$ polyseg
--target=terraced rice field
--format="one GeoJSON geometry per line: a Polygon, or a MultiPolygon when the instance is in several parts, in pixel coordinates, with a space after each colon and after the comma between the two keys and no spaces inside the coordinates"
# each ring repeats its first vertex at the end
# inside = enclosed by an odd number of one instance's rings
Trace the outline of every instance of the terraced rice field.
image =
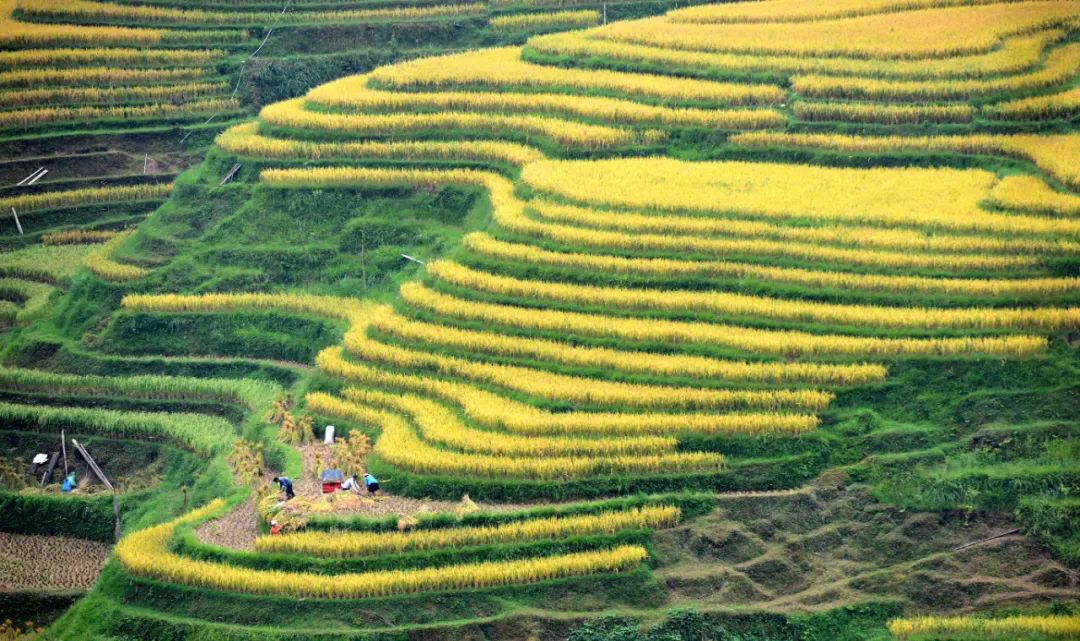
{"type": "MultiPolygon", "coordinates": [[[[0,317],[21,329],[3,338],[0,409],[4,429],[53,432],[63,428],[169,444],[171,472],[156,489],[125,496],[119,539],[99,589],[54,626],[72,638],[388,638],[402,628],[431,639],[871,639],[1078,638],[1080,578],[1077,573],[1076,338],[1080,325],[1080,159],[1074,95],[1080,66],[1080,3],[1070,0],[766,1],[672,7],[616,3],[323,3],[8,2],[0,29],[0,127],[33,159],[34,139],[119,129],[174,141],[162,157],[183,166],[213,141],[203,162],[181,176],[146,174],[10,188],[0,198],[28,227],[0,257],[0,317]],[[379,477],[382,495],[318,495],[317,475],[326,468],[379,477]],[[270,478],[291,476],[301,496],[283,503],[270,478]],[[147,215],[103,213],[118,205],[163,203],[147,215]],[[369,52],[332,53],[355,38],[371,39],[369,52]],[[315,449],[327,423],[337,427],[337,444],[315,449]]],[[[49,508],[72,520],[86,509],[84,538],[110,539],[107,506],[42,494],[0,496],[21,523],[49,508]]]]}

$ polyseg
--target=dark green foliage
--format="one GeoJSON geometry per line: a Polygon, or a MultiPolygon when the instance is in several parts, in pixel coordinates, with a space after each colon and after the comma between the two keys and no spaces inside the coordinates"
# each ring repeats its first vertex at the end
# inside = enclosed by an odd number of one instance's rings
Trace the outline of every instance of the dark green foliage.
{"type": "Polygon", "coordinates": [[[310,362],[320,349],[340,340],[340,334],[334,326],[321,319],[309,319],[270,312],[246,312],[227,315],[207,314],[122,313],[114,316],[105,330],[97,339],[95,347],[107,353],[129,355],[165,355],[184,356],[207,355],[240,356],[304,362],[310,362]]]}

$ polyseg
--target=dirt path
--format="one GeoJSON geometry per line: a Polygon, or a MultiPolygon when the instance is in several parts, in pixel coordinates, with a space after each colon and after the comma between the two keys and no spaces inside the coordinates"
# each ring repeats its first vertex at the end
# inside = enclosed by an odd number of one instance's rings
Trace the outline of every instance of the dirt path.
{"type": "Polygon", "coordinates": [[[33,590],[64,590],[87,589],[94,583],[110,552],[111,544],[66,537],[0,533],[0,591],[33,590]]]}

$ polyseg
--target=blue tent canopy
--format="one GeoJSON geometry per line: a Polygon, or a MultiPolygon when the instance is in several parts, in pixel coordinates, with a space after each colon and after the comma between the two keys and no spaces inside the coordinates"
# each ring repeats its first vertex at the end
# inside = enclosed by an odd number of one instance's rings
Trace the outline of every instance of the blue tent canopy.
{"type": "Polygon", "coordinates": [[[343,473],[339,470],[325,470],[322,474],[322,483],[340,483],[344,481],[343,473]]]}

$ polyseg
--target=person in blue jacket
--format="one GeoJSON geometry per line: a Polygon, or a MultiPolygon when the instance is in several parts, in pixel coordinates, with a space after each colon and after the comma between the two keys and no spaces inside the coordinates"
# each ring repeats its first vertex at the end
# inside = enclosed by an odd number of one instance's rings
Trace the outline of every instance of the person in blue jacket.
{"type": "Polygon", "coordinates": [[[293,499],[295,495],[292,481],[286,477],[278,477],[274,476],[273,481],[279,484],[279,489],[286,494],[286,500],[293,499]]]}
{"type": "Polygon", "coordinates": [[[378,480],[370,473],[365,473],[364,478],[364,483],[368,492],[372,495],[376,494],[380,488],[378,480]]]}

